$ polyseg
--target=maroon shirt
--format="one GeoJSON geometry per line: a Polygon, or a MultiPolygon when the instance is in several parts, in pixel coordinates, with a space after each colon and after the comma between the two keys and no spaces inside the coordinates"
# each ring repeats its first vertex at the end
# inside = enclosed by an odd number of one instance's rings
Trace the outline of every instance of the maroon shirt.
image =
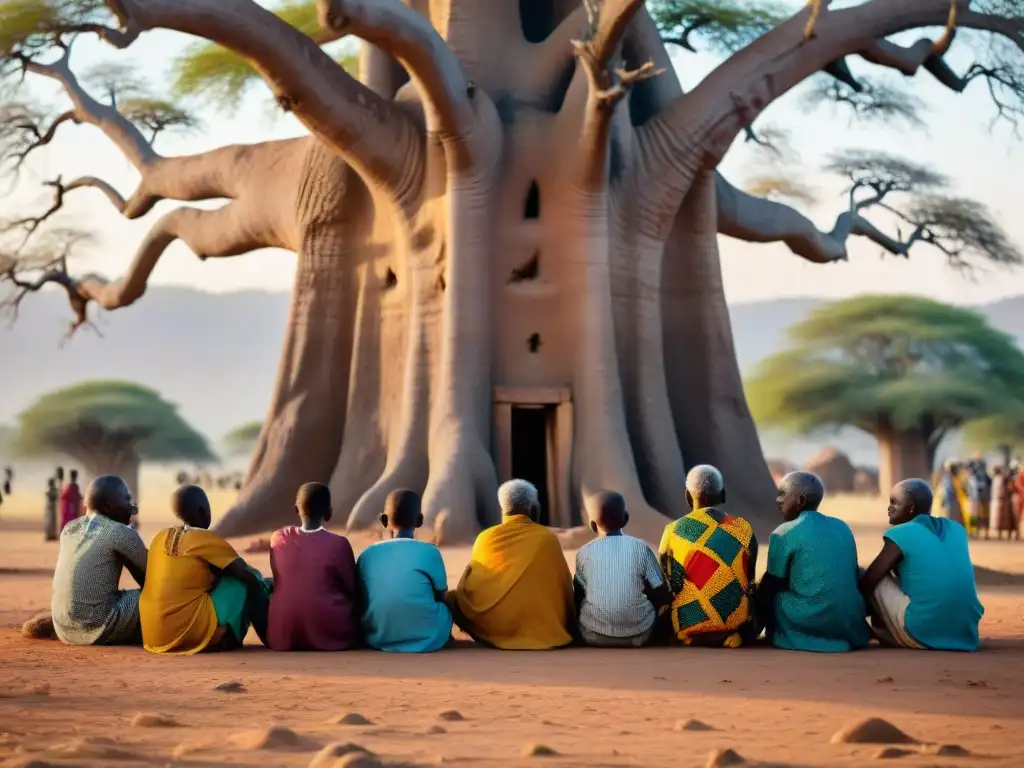
{"type": "Polygon", "coordinates": [[[268,637],[270,647],[276,651],[305,650],[333,651],[349,649],[358,645],[357,585],[354,553],[347,538],[324,530],[306,532],[297,527],[288,527],[274,533],[271,544],[271,566],[274,578],[274,587],[270,603],[268,637]]]}

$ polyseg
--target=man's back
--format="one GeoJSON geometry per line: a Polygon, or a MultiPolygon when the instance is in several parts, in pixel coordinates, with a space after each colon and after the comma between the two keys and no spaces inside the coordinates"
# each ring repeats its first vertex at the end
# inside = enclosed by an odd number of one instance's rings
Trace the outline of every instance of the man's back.
{"type": "Polygon", "coordinates": [[[970,557],[968,540],[965,528],[947,519],[921,514],[910,521],[890,528],[884,535],[898,546],[903,555],[896,567],[901,589],[911,599],[905,615],[906,630],[920,643],[930,648],[942,650],[976,650],[978,643],[978,624],[983,614],[983,608],[978,598],[973,567],[970,557]]]}
{"type": "Polygon", "coordinates": [[[777,597],[777,622],[773,642],[778,647],[796,650],[839,652],[865,647],[870,639],[865,618],[866,610],[858,585],[858,567],[856,543],[849,526],[841,520],[808,509],[796,519],[779,526],[771,537],[768,556],[768,572],[788,580],[788,588],[777,597]]]}
{"type": "Polygon", "coordinates": [[[51,610],[57,635],[65,644],[86,645],[98,642],[110,623],[118,597],[118,587],[124,562],[130,558],[145,572],[146,549],[138,535],[126,526],[99,514],[73,519],[60,534],[60,548],[54,575],[51,610]]]}
{"type": "Polygon", "coordinates": [[[437,598],[447,590],[447,578],[444,563],[439,550],[433,544],[413,539],[398,538],[373,544],[361,554],[356,564],[362,597],[363,613],[361,622],[367,644],[378,649],[403,652],[428,652],[438,650],[446,644],[451,634],[452,620],[450,610],[437,598]]]}
{"type": "Polygon", "coordinates": [[[579,624],[592,633],[609,637],[624,637],[640,635],[652,627],[656,619],[654,607],[646,595],[647,590],[664,583],[657,560],[645,542],[627,535],[602,536],[587,544],[577,552],[575,577],[584,590],[585,596],[580,609],[579,624]]]}
{"type": "Polygon", "coordinates": [[[270,604],[268,636],[270,647],[275,650],[313,650],[334,651],[352,648],[358,643],[357,589],[354,554],[348,539],[323,529],[307,532],[297,526],[276,531],[271,542],[271,563],[274,579],[274,591],[270,604]]]}

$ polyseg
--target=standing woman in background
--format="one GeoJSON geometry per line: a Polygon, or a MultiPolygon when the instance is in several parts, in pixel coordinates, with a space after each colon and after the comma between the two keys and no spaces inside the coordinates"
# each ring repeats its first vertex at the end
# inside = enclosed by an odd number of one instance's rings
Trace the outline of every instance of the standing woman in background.
{"type": "Polygon", "coordinates": [[[57,526],[58,521],[57,514],[57,506],[60,496],[55,478],[53,477],[47,479],[47,487],[45,495],[44,518],[44,536],[46,541],[57,541],[59,532],[57,526]]]}

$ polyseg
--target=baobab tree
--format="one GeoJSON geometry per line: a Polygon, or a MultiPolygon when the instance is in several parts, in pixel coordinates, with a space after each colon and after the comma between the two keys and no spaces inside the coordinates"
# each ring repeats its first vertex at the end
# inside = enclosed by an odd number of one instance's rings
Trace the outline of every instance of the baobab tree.
{"type": "MultiPolygon", "coordinates": [[[[422,490],[427,523],[463,541],[495,517],[498,389],[508,401],[572,403],[572,417],[559,420],[558,440],[572,444],[563,490],[577,500],[605,486],[624,492],[638,532],[650,532],[684,509],[684,467],[711,462],[726,472],[733,508],[765,524],[773,488],[743,394],[722,286],[716,234],[792,243],[794,228],[814,228],[797,210],[740,192],[714,171],[738,135],[750,135],[761,112],[800,83],[823,72],[857,94],[865,89],[845,64],[853,56],[910,77],[922,69],[956,92],[978,79],[1017,97],[1014,56],[1024,41],[1018,4],[1009,0],[868,0],[854,7],[831,8],[825,0],[748,25],[745,17],[684,13],[678,35],[686,41],[737,29],[726,45],[738,49],[687,94],[681,90],[660,35],[673,33],[661,10],[725,7],[725,3],[652,3],[662,28],[640,0],[315,0],[271,11],[250,0],[7,0],[0,5],[7,72],[51,79],[64,87],[71,109],[27,130],[34,148],[69,122],[91,123],[119,147],[139,172],[138,187],[126,197],[98,178],[76,185],[100,190],[129,219],[145,215],[160,200],[227,200],[215,211],[183,206],[157,219],[124,277],[76,279],[54,270],[37,278],[62,284],[74,302],[115,310],[139,300],[158,258],[178,238],[203,259],[228,257],[273,245],[298,254],[289,328],[272,402],[238,504],[218,525],[222,534],[252,533],[287,521],[295,487],[304,480],[330,480],[338,510],[352,528],[371,524],[387,491],[400,486],[422,490]],[[205,40],[182,71],[194,79],[228,61],[234,84],[259,77],[310,133],[304,137],[175,158],[158,154],[146,133],[110,100],[99,101],[77,80],[70,60],[76,35],[92,34],[123,50],[154,29],[174,30],[205,40]],[[1001,58],[959,79],[943,59],[959,29],[985,32],[1001,58]],[[363,41],[358,79],[323,48],[348,35],[363,41]],[[907,47],[887,37],[919,28],[924,38],[907,47]]],[[[796,255],[821,264],[843,259],[846,252],[805,236],[796,255]]]]}

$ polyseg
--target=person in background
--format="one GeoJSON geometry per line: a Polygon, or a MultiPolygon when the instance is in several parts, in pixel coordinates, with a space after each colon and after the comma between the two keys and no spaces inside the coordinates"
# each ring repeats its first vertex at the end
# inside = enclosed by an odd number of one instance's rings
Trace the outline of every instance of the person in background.
{"type": "Polygon", "coordinates": [[[4,495],[9,496],[12,494],[13,475],[13,471],[11,467],[7,466],[4,470],[4,476],[3,491],[4,495]]]}
{"type": "Polygon", "coordinates": [[[1013,479],[1010,467],[997,466],[993,469],[992,486],[991,529],[995,531],[997,539],[1001,539],[1005,532],[1008,540],[1018,534],[1018,521],[1012,498],[1012,483],[1013,479]]]}
{"type": "Polygon", "coordinates": [[[941,475],[940,483],[936,487],[936,493],[942,501],[942,506],[948,519],[963,525],[965,520],[965,511],[961,506],[960,497],[957,490],[956,477],[959,472],[959,465],[950,459],[944,465],[941,475]]]}
{"type": "MultiPolygon", "coordinates": [[[[70,480],[63,488],[60,495],[61,515],[61,530],[72,521],[81,516],[81,509],[82,497],[78,482],[78,473],[76,469],[70,470],[70,480]]],[[[62,469],[60,474],[63,474],[62,469]]]]}
{"type": "Polygon", "coordinates": [[[571,645],[575,626],[573,581],[558,539],[554,533],[538,522],[540,511],[537,489],[529,482],[517,479],[506,482],[498,489],[498,498],[502,511],[502,522],[483,531],[475,540],[470,560],[455,591],[449,594],[449,603],[457,626],[479,643],[506,650],[549,650],[571,645]]]}
{"type": "Polygon", "coordinates": [[[250,567],[223,538],[208,530],[211,522],[210,504],[205,492],[197,486],[183,486],[176,490],[171,499],[172,512],[181,524],[158,533],[152,541],[147,568],[147,581],[139,600],[144,648],[152,653],[190,655],[209,650],[229,650],[241,647],[251,624],[263,644],[267,644],[267,619],[271,587],[256,570],[250,567]]]}
{"type": "Polygon", "coordinates": [[[128,487],[121,478],[107,475],[96,478],[91,484],[86,495],[87,515],[70,521],[60,534],[60,548],[54,574],[51,610],[53,625],[58,638],[68,645],[138,645],[142,640],[139,609],[140,589],[118,589],[122,571],[125,567],[141,588],[147,584],[147,551],[138,534],[128,528],[127,522],[136,509],[128,487]]]}
{"type": "Polygon", "coordinates": [[[591,529],[599,538],[587,544],[577,552],[574,580],[574,588],[580,638],[588,645],[600,647],[640,647],[649,643],[655,633],[658,616],[670,608],[672,597],[665,584],[657,559],[645,542],[622,533],[630,519],[624,499],[618,492],[602,491],[592,499],[591,529]]]}
{"type": "Polygon", "coordinates": [[[883,549],[860,577],[861,592],[869,603],[876,637],[883,644],[902,648],[956,651],[975,651],[979,643],[978,625],[985,611],[978,597],[966,530],[949,519],[931,516],[933,497],[926,481],[912,478],[897,484],[891,491],[888,512],[889,528],[884,535],[883,549]]]}
{"type": "Polygon", "coordinates": [[[980,459],[972,463],[967,479],[967,492],[971,509],[972,527],[971,533],[975,536],[983,536],[989,538],[989,532],[991,497],[991,483],[985,462],[980,459]]]}
{"type": "Polygon", "coordinates": [[[51,477],[47,479],[47,488],[45,494],[44,519],[44,537],[46,541],[53,541],[57,540],[59,535],[58,526],[58,514],[57,509],[60,496],[57,486],[55,477],[51,477]]]}
{"type": "Polygon", "coordinates": [[[673,595],[671,613],[672,633],[676,641],[686,645],[735,648],[756,638],[751,601],[755,580],[757,542],[751,525],[742,518],[725,513],[718,508],[726,501],[724,481],[718,469],[708,465],[698,465],[689,472],[686,479],[686,499],[692,511],[681,519],[666,526],[659,549],[662,568],[673,595]]]}
{"type": "Polygon", "coordinates": [[[367,548],[358,558],[357,569],[362,608],[361,624],[366,644],[376,650],[411,653],[430,653],[444,648],[450,640],[453,622],[451,612],[445,602],[447,587],[447,575],[441,552],[433,543],[415,540],[415,530],[423,526],[420,497],[411,490],[400,489],[388,494],[380,521],[390,537],[367,548]]]}
{"type": "Polygon", "coordinates": [[[850,527],[842,520],[822,514],[819,510],[825,494],[824,484],[817,475],[807,472],[794,472],[785,476],[779,486],[777,503],[784,522],[771,534],[767,558],[767,570],[756,590],[755,615],[765,630],[767,640],[777,648],[813,652],[845,652],[865,648],[870,643],[865,604],[858,585],[859,572],[856,543],[850,527]]]}
{"type": "Polygon", "coordinates": [[[358,624],[358,588],[354,553],[347,538],[328,531],[324,527],[332,518],[331,495],[328,487],[320,483],[307,483],[299,488],[294,506],[300,525],[276,530],[271,540],[270,562],[274,580],[274,588],[269,610],[268,640],[270,648],[276,651],[299,651],[303,650],[340,651],[356,647],[359,641],[358,624]]]}

